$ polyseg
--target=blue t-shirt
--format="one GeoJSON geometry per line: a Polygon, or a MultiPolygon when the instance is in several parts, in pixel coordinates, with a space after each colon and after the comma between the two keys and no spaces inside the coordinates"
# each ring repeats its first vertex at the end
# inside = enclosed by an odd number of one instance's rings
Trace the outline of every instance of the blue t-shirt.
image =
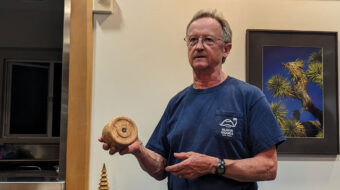
{"type": "MultiPolygon", "coordinates": [[[[173,156],[174,153],[185,152],[191,151],[220,158],[231,159],[239,159],[250,158],[267,149],[284,141],[285,139],[277,122],[262,91],[258,88],[229,76],[224,82],[217,86],[202,90],[194,89],[192,85],[183,90],[171,99],[160,121],[146,146],[149,149],[161,155],[167,159],[167,165],[173,165],[181,161],[173,156]]],[[[202,176],[195,179],[189,179],[177,178],[168,172],[168,190],[196,190],[231,189],[235,190],[242,189],[252,190],[257,188],[257,182],[242,183],[223,177],[211,174],[202,176]]]]}

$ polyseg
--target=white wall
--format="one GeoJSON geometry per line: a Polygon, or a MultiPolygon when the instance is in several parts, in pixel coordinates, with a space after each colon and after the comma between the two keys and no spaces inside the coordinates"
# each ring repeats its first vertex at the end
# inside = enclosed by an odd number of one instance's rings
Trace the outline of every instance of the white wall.
{"type": "MultiPolygon", "coordinates": [[[[166,189],[166,181],[159,182],[150,177],[141,170],[133,156],[111,156],[101,149],[101,144],[97,140],[101,135],[102,128],[113,117],[119,115],[126,115],[134,119],[139,128],[139,138],[146,143],[158,121],[169,99],[179,91],[191,83],[192,79],[191,70],[187,61],[185,44],[183,40],[186,25],[196,11],[202,8],[216,8],[224,14],[228,19],[233,30],[233,49],[223,69],[230,75],[245,81],[245,35],[246,29],[278,29],[332,31],[340,31],[340,1],[312,0],[180,0],[145,0],[141,1],[123,0],[116,0],[114,15],[94,15],[94,53],[93,88],[90,175],[90,190],[98,189],[102,164],[106,162],[110,187],[114,190],[127,190],[144,189],[153,190],[166,189]]],[[[284,156],[280,155],[278,175],[275,181],[260,183],[260,189],[274,190],[308,190],[334,190],[340,188],[340,163],[339,156],[313,156],[307,155],[284,156]]]]}

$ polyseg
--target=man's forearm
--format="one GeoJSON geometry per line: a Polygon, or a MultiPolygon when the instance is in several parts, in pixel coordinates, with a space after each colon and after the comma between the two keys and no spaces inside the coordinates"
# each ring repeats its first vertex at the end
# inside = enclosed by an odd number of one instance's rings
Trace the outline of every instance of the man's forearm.
{"type": "Polygon", "coordinates": [[[158,180],[161,180],[165,178],[166,176],[165,170],[164,169],[166,165],[166,159],[164,158],[160,155],[146,148],[141,144],[138,150],[133,153],[136,157],[142,169],[147,172],[147,173],[153,177],[158,180]]]}
{"type": "Polygon", "coordinates": [[[276,148],[272,147],[266,151],[252,158],[245,159],[239,160],[231,160],[225,159],[226,169],[225,177],[233,179],[237,181],[245,182],[260,181],[267,180],[271,180],[275,179],[277,170],[277,165],[276,148]]]}

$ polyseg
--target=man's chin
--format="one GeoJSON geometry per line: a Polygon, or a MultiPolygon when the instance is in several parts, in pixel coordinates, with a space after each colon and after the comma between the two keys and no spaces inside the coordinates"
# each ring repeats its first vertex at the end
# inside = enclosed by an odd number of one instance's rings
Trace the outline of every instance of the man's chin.
{"type": "Polygon", "coordinates": [[[202,71],[207,69],[208,68],[210,67],[206,64],[193,64],[191,65],[194,71],[202,71]]]}

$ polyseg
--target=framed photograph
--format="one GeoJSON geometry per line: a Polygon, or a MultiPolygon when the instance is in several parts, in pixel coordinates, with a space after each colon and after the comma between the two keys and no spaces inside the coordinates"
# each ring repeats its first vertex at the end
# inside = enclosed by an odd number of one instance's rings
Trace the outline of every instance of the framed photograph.
{"type": "Polygon", "coordinates": [[[338,58],[337,54],[338,50],[337,45],[338,43],[337,32],[299,31],[269,30],[252,30],[248,29],[246,38],[247,46],[246,52],[247,70],[247,82],[256,86],[262,89],[279,124],[287,140],[277,148],[279,153],[305,154],[339,154],[338,100],[338,78],[337,74],[338,70],[337,64],[338,58]]]}

